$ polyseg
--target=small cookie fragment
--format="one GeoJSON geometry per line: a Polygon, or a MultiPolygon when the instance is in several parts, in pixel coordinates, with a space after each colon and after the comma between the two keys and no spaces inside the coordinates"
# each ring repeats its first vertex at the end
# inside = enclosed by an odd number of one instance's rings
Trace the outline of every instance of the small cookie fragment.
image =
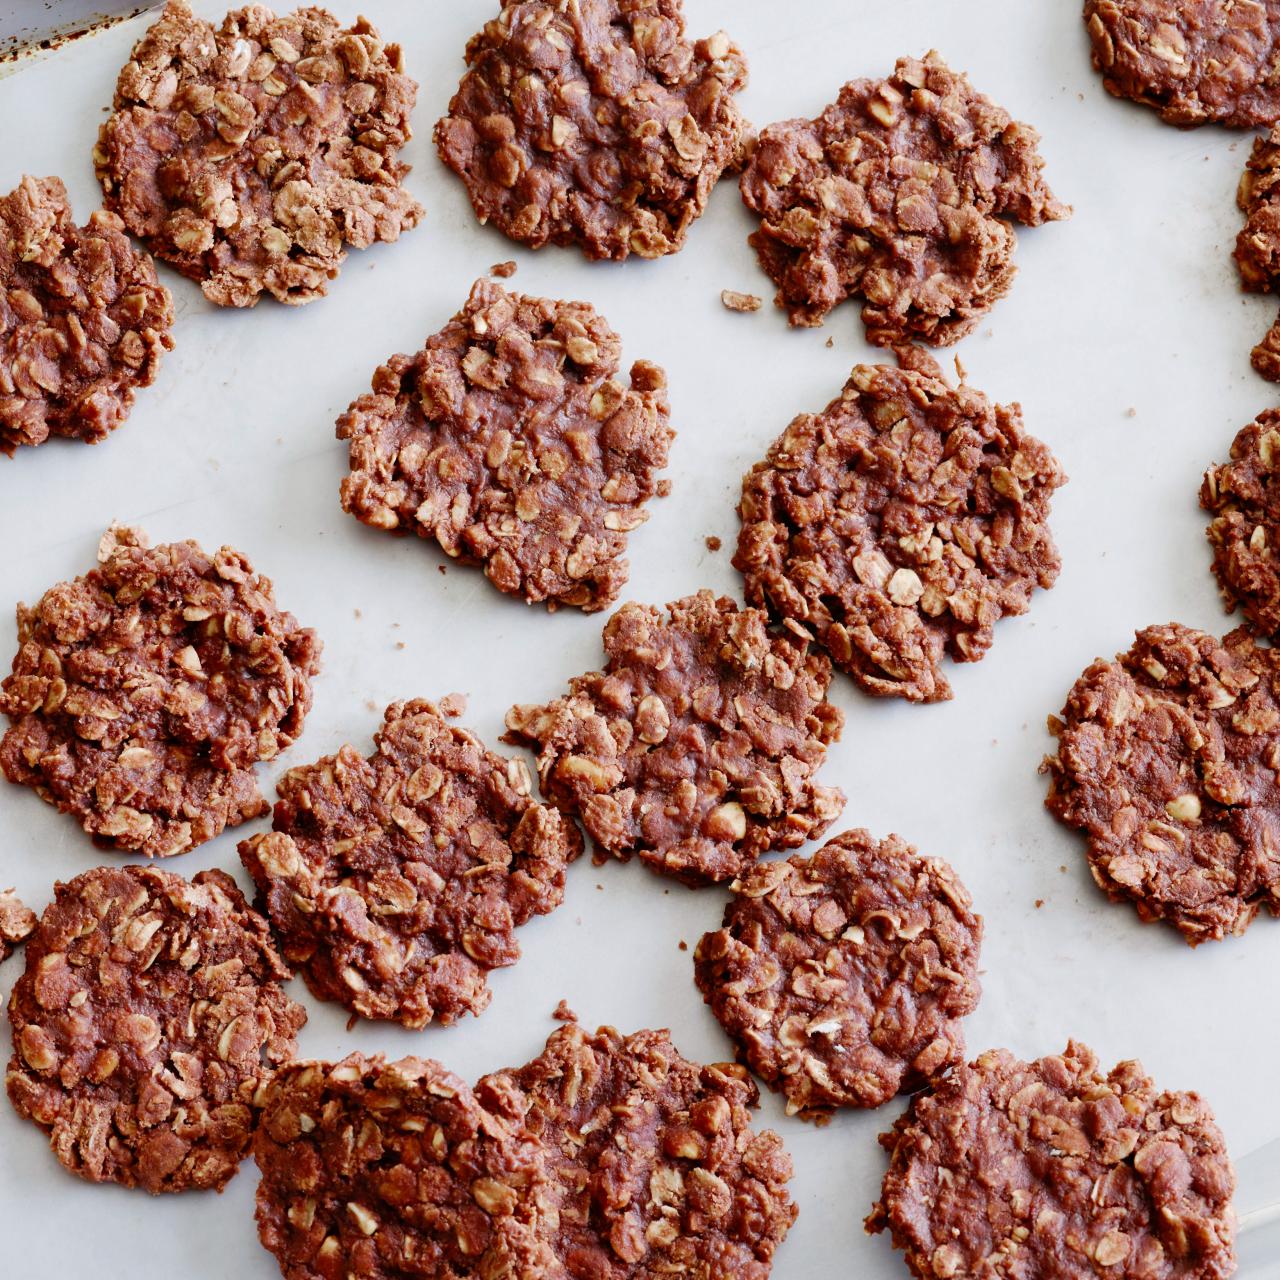
{"type": "Polygon", "coordinates": [[[531,247],[577,244],[590,259],[654,258],[679,251],[724,170],[736,163],[748,129],[732,96],[747,84],[747,64],[741,52],[722,31],[695,44],[685,38],[682,0],[576,0],[570,7],[555,0],[502,0],[501,12],[467,44],[468,70],[434,133],[441,160],[464,181],[478,220],[531,247]]]}
{"type": "Polygon", "coordinates": [[[704,935],[695,951],[695,978],[700,991],[746,1063],[763,1081],[786,1094],[787,1112],[823,1123],[841,1106],[874,1107],[929,1082],[961,1060],[965,1041],[959,1019],[976,1009],[980,991],[977,973],[982,924],[954,870],[942,860],[922,857],[895,834],[880,842],[860,828],[835,837],[812,857],[757,863],[736,880],[721,929],[704,935]]]}
{"type": "Polygon", "coordinates": [[[496,587],[532,602],[598,611],[615,600],[628,576],[627,534],[648,520],[646,501],[667,491],[657,474],[666,466],[671,440],[665,373],[647,360],[633,363],[628,386],[618,377],[621,341],[592,306],[510,294],[492,280],[479,280],[463,309],[415,355],[396,355],[373,375],[373,392],[358,399],[338,421],[337,436],[350,442],[350,475],[341,483],[342,508],[372,527],[432,537],[448,555],[480,566],[496,587]]]}
{"type": "Polygon", "coordinates": [[[1221,1133],[1207,1104],[1194,1092],[1158,1092],[1137,1061],[1126,1061],[1104,1076],[1091,1049],[1072,1041],[1063,1054],[1027,1063],[996,1049],[957,1069],[913,1100],[909,1109],[880,1140],[891,1157],[880,1197],[865,1225],[873,1233],[889,1230],[912,1275],[922,1280],[992,1274],[996,1259],[1016,1259],[1015,1274],[1042,1280],[1225,1280],[1235,1272],[1233,1194],[1236,1180],[1221,1133]]]}
{"type": "MultiPolygon", "coordinates": [[[[1280,292],[1280,141],[1279,125],[1268,134],[1255,139],[1237,190],[1237,202],[1245,217],[1245,224],[1238,234],[1233,254],[1244,291],[1254,293],[1280,292]]],[[[1274,383],[1280,381],[1280,319],[1276,319],[1263,339],[1253,349],[1250,362],[1257,373],[1274,383]]]]}
{"type": "Polygon", "coordinates": [[[553,1031],[542,1054],[527,1066],[486,1077],[476,1088],[481,1097],[494,1090],[526,1100],[528,1127],[543,1145],[562,1199],[554,1249],[569,1275],[614,1280],[663,1280],[676,1275],[722,1280],[768,1280],[774,1254],[798,1214],[786,1188],[793,1166],[776,1132],[753,1132],[750,1114],[759,1094],[743,1069],[732,1064],[702,1066],[682,1058],[665,1030],[622,1035],[610,1026],[591,1034],[572,1022],[553,1031]]]}
{"type": "Polygon", "coordinates": [[[35,913],[25,906],[12,889],[0,891],[0,962],[6,960],[18,946],[22,944],[35,928],[38,919],[35,913]]]}
{"type": "Polygon", "coordinates": [[[1027,612],[1033,590],[1054,585],[1061,562],[1047,524],[1052,494],[1067,478],[1047,446],[1024,431],[1019,405],[995,405],[971,387],[950,388],[926,353],[916,351],[903,369],[882,365],[856,366],[841,396],[820,413],[799,415],[744,480],[739,512],[742,527],[733,563],[744,575],[747,600],[811,632],[840,668],[872,696],[899,696],[915,702],[950,699],[951,687],[940,669],[944,653],[957,662],[979,661],[991,645],[996,621],[1027,612]]]}
{"type": "Polygon", "coordinates": [[[1268,0],[1085,0],[1083,15],[1091,39],[1093,64],[1111,95],[1154,107],[1165,122],[1184,127],[1210,123],[1250,129],[1280,119],[1280,88],[1274,71],[1280,50],[1280,2],[1268,0]]]}
{"type": "Polygon", "coordinates": [[[148,549],[141,531],[114,526],[103,539],[98,569],[48,590],[34,608],[17,607],[19,650],[0,688],[0,709],[13,723],[0,742],[0,767],[10,782],[31,786],[43,800],[73,815],[99,845],[154,856],[178,855],[267,810],[252,774],[254,764],[273,758],[297,738],[311,704],[310,679],[319,668],[320,641],[276,605],[271,581],[257,575],[245,555],[226,546],[210,557],[192,540],[148,549]]]}
{"type": "Polygon", "coordinates": [[[82,228],[75,225],[65,187],[60,179],[24,177],[17,188],[0,199],[0,452],[12,456],[19,446],[36,446],[55,434],[97,444],[124,421],[135,399],[135,389],[154,383],[162,353],[172,349],[173,306],[169,292],[159,283],[152,260],[132,246],[117,216],[99,209],[82,228]]]}
{"type": "Polygon", "coordinates": [[[1133,647],[1110,662],[1098,659],[1079,677],[1060,715],[1048,722],[1059,748],[1041,767],[1051,777],[1046,806],[1059,820],[1084,832],[1093,878],[1113,901],[1131,900],[1142,920],[1167,920],[1193,945],[1244,932],[1261,905],[1280,915],[1280,788],[1275,767],[1280,758],[1280,650],[1259,647],[1242,628],[1222,639],[1173,623],[1138,631],[1133,647]]]}
{"type": "Polygon", "coordinates": [[[219,869],[202,872],[191,882],[159,868],[126,866],[91,870],[55,888],[55,899],[26,943],[26,970],[15,985],[9,1006],[14,1048],[5,1084],[16,1111],[48,1132],[53,1152],[67,1170],[87,1180],[141,1187],[152,1193],[223,1188],[248,1152],[261,1080],[295,1053],[295,1036],[307,1018],[303,1008],[288,998],[280,984],[290,975],[272,947],[267,922],[250,909],[232,879],[219,869]]]}
{"type": "Polygon", "coordinates": [[[483,1012],[492,997],[485,978],[489,970],[514,964],[521,954],[513,929],[556,908],[563,899],[565,868],[582,850],[581,834],[569,820],[532,800],[527,766],[489,753],[470,731],[451,725],[435,704],[417,700],[389,705],[368,760],[350,745],[314,764],[292,769],[280,780],[272,832],[244,840],[239,850],[289,962],[300,968],[312,992],[366,1017],[395,1020],[413,1029],[483,1012]]]}
{"type": "Polygon", "coordinates": [[[252,1150],[261,1173],[256,1212],[260,1240],[289,1280],[336,1280],[340,1277],[421,1277],[532,1280],[555,1274],[542,1215],[550,1206],[544,1154],[518,1123],[519,1101],[502,1097],[506,1109],[490,1109],[460,1079],[435,1062],[410,1056],[394,1062],[353,1054],[337,1063],[299,1062],[277,1071],[264,1090],[262,1117],[252,1150]]]}
{"type": "Polygon", "coordinates": [[[362,249],[378,241],[393,241],[423,218],[423,209],[400,184],[410,169],[397,156],[411,136],[409,120],[418,85],[403,72],[400,46],[385,43],[364,17],[347,29],[322,8],[303,8],[280,18],[261,4],[227,13],[218,29],[195,14],[186,0],[169,0],[160,17],[137,43],[117,82],[113,114],[101,128],[93,160],[109,206],[155,255],[199,283],[207,299],[220,306],[253,307],[264,291],[291,305],[323,296],[346,258],[347,245],[362,249]]]}
{"type": "Polygon", "coordinates": [[[758,295],[730,290],[721,290],[720,296],[723,307],[728,310],[743,313],[752,313],[761,309],[763,301],[758,295]]]}
{"type": "Polygon", "coordinates": [[[580,818],[600,852],[626,861],[636,854],[651,868],[695,885],[733,879],[769,850],[796,847],[824,832],[843,807],[844,793],[813,782],[829,744],[839,738],[844,716],[827,700],[831,664],[788,632],[770,633],[765,615],[705,590],[666,606],[668,611],[629,602],[612,615],[604,629],[605,669],[574,678],[566,695],[546,705],[517,705],[507,713],[505,741],[535,750],[543,794],[564,811],[580,818]]]}
{"type": "Polygon", "coordinates": [[[778,290],[775,300],[795,325],[819,325],[846,297],[861,296],[868,342],[892,347],[915,340],[946,346],[968,333],[1013,283],[1014,222],[1030,227],[1069,217],[1070,209],[1056,200],[1043,180],[1037,133],[988,100],[932,52],[923,60],[901,58],[888,80],[851,80],[817,120],[788,120],[763,129],[740,183],[743,200],[763,223],[748,240],[778,290]]]}

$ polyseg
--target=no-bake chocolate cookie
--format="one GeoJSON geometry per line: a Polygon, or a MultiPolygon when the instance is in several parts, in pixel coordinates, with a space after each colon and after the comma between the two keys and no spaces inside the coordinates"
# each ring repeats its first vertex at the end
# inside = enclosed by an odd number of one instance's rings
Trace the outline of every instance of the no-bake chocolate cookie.
{"type": "Polygon", "coordinates": [[[947,862],[921,856],[896,835],[879,842],[863,829],[837,836],[811,857],[758,863],[735,881],[721,930],[704,935],[695,952],[696,984],[745,1062],[762,1080],[786,1094],[788,1113],[824,1121],[840,1106],[874,1107],[932,1080],[962,1059],[964,1040],[960,1019],[976,1007],[980,991],[977,973],[982,924],[963,885],[947,862]]]}
{"type": "Polygon", "coordinates": [[[153,1193],[222,1188],[248,1152],[261,1080],[294,1054],[294,1040],[307,1015],[279,985],[289,976],[271,944],[266,921],[249,909],[230,876],[216,870],[202,872],[191,882],[159,868],[124,866],[91,870],[55,888],[56,897],[26,944],[26,970],[16,983],[9,1004],[14,1050],[5,1083],[16,1111],[48,1132],[53,1153],[69,1171],[92,1182],[117,1182],[153,1193]]]}
{"type": "Polygon", "coordinates": [[[624,553],[629,532],[648,520],[647,500],[668,490],[659,478],[672,440],[664,372],[646,360],[633,363],[628,381],[618,377],[622,343],[601,316],[586,303],[553,301],[509,293],[493,281],[477,281],[463,310],[416,355],[396,355],[373,375],[373,393],[358,399],[338,422],[337,436],[350,442],[350,474],[341,485],[342,508],[372,527],[432,537],[448,555],[479,565],[499,589],[535,602],[600,610],[616,598],[629,573],[624,553]]]}
{"type": "Polygon", "coordinates": [[[506,741],[536,750],[543,793],[565,812],[579,817],[601,853],[627,860],[635,854],[654,869],[696,885],[734,878],[769,850],[796,847],[826,830],[843,806],[843,792],[815,785],[814,776],[844,723],[841,712],[826,700],[831,665],[788,631],[770,633],[765,615],[704,591],[669,605],[667,611],[628,602],[610,618],[604,629],[605,669],[572,679],[568,694],[546,705],[519,705],[508,711],[506,741]]]}
{"type": "Polygon", "coordinates": [[[0,891],[0,963],[8,958],[18,946],[22,944],[34,929],[37,923],[37,918],[34,912],[27,908],[12,889],[0,891]]]}
{"type": "MultiPolygon", "coordinates": [[[[1268,134],[1256,138],[1238,187],[1237,202],[1246,217],[1245,225],[1238,234],[1233,254],[1245,292],[1274,293],[1280,285],[1280,130],[1279,126],[1268,134]]],[[[1262,340],[1252,349],[1251,362],[1255,370],[1270,381],[1280,381],[1280,320],[1276,320],[1262,340]]],[[[1278,84],[1276,101],[1280,104],[1280,88],[1278,84]]]]}
{"type": "Polygon", "coordinates": [[[280,17],[261,4],[233,11],[216,27],[195,15],[186,0],[170,0],[159,19],[138,42],[118,79],[113,114],[102,127],[93,157],[109,208],[160,258],[200,284],[207,299],[223,306],[253,306],[264,291],[289,304],[306,303],[324,294],[345,260],[348,245],[363,249],[376,241],[392,241],[419,222],[424,211],[400,184],[409,169],[397,157],[411,135],[409,121],[418,85],[403,72],[399,45],[385,43],[365,18],[346,28],[322,8],[304,8],[280,17]]]}

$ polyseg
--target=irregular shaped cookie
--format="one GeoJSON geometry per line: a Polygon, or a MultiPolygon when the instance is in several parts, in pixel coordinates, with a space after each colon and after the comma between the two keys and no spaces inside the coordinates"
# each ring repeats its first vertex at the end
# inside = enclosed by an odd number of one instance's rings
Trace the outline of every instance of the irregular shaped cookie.
{"type": "Polygon", "coordinates": [[[239,849],[289,962],[299,967],[314,994],[370,1018],[393,1019],[413,1029],[484,1011],[492,995],[485,982],[488,970],[514,964],[521,953],[513,931],[534,916],[551,913],[563,900],[565,868],[582,850],[582,837],[571,821],[532,800],[530,775],[524,763],[489,753],[471,733],[450,724],[437,706],[419,699],[388,706],[368,760],[350,745],[315,764],[292,769],[280,780],[272,832],[245,840],[239,849]]]}
{"type": "Polygon", "coordinates": [[[680,1056],[666,1031],[641,1031],[626,1037],[606,1026],[591,1035],[572,1023],[553,1031],[542,1054],[527,1066],[484,1078],[476,1093],[526,1098],[528,1126],[544,1147],[561,1198],[555,1252],[569,1275],[614,1280],[663,1280],[676,1275],[721,1280],[768,1280],[773,1256],[798,1214],[786,1190],[793,1166],[776,1133],[752,1131],[750,1112],[759,1098],[744,1070],[729,1063],[702,1067],[680,1056]]]}
{"type": "Polygon", "coordinates": [[[535,749],[543,794],[565,812],[579,817],[601,853],[625,860],[636,854],[652,868],[694,885],[732,879],[769,850],[796,847],[826,830],[844,805],[843,792],[813,783],[829,743],[839,738],[844,716],[826,699],[831,665],[789,632],[770,633],[765,615],[705,590],[660,609],[628,602],[610,618],[604,629],[605,669],[572,679],[568,694],[546,705],[517,705],[508,712],[506,742],[535,749]]]}
{"type": "Polygon", "coordinates": [[[869,1232],[890,1231],[912,1274],[922,1280],[1003,1272],[1044,1280],[1131,1280],[1225,1280],[1234,1273],[1234,1176],[1223,1138],[1207,1104],[1194,1092],[1159,1092],[1136,1061],[1123,1062],[1104,1076],[1091,1049],[1072,1041],[1063,1054],[1023,1063],[1004,1050],[990,1051],[918,1095],[891,1131],[879,1139],[891,1157],[880,1200],[866,1221],[869,1232]]]}
{"type": "Polygon", "coordinates": [[[914,340],[945,346],[968,333],[1012,284],[1015,222],[1030,226],[1069,217],[1070,209],[1056,200],[1044,182],[1036,132],[973,90],[965,76],[952,72],[935,52],[923,59],[902,58],[888,80],[852,80],[817,120],[787,120],[764,129],[741,179],[742,198],[763,224],[749,239],[765,271],[778,286],[776,301],[795,325],[819,325],[834,307],[855,294],[864,298],[862,317],[870,343],[891,346],[914,340]]]}
{"type": "Polygon", "coordinates": [[[320,641],[276,605],[271,581],[256,574],[245,555],[226,546],[210,557],[191,540],[148,549],[140,531],[113,527],[102,541],[99,569],[48,590],[35,607],[18,606],[19,649],[11,673],[0,685],[0,709],[13,723],[0,742],[0,767],[9,781],[32,787],[45,801],[75,816],[99,845],[156,856],[179,854],[267,811],[252,774],[252,765],[273,758],[297,738],[311,704],[310,678],[318,671],[320,641]]]}
{"type": "Polygon", "coordinates": [[[307,1018],[303,1008],[289,999],[279,984],[290,976],[271,945],[267,922],[251,910],[231,878],[219,870],[203,871],[191,882],[158,867],[95,868],[55,888],[55,898],[26,944],[26,969],[8,1003],[15,1051],[8,1068],[7,1089],[16,1111],[48,1132],[54,1153],[67,1170],[92,1182],[115,1182],[157,1193],[223,1187],[248,1151],[262,1079],[295,1053],[295,1036],[307,1018]]]}
{"type": "Polygon", "coordinates": [[[978,661],[987,653],[999,618],[1026,613],[1033,590],[1054,585],[1061,563],[1047,523],[1052,494],[1067,478],[1046,445],[1024,432],[1019,405],[998,406],[970,387],[949,388],[934,363],[917,351],[909,368],[857,365],[840,397],[819,414],[798,416],[744,480],[739,512],[742,527],[733,564],[744,574],[747,599],[813,634],[840,667],[869,694],[935,702],[952,696],[941,666],[944,653],[957,661],[978,661]]]}
{"type": "Polygon", "coordinates": [[[474,285],[466,306],[415,355],[397,355],[373,375],[373,394],[363,396],[338,420],[337,435],[350,442],[350,474],[341,485],[342,507],[369,526],[433,537],[448,555],[480,565],[497,588],[535,602],[600,610],[615,600],[628,575],[627,534],[648,520],[647,499],[667,492],[668,482],[658,479],[672,440],[664,372],[645,360],[632,365],[628,387],[618,376],[622,343],[589,304],[525,297],[483,279],[474,285]]]}
{"type": "Polygon", "coordinates": [[[434,135],[442,161],[463,179],[478,219],[526,245],[577,244],[589,258],[657,257],[679,251],[724,170],[735,163],[748,129],[732,96],[747,83],[746,59],[723,32],[694,43],[685,38],[682,0],[576,0],[571,6],[552,0],[502,0],[501,12],[467,44],[467,71],[434,135]]]}
{"type": "Polygon", "coordinates": [[[400,46],[385,43],[363,17],[347,29],[322,8],[303,8],[280,18],[261,4],[230,12],[218,28],[196,16],[186,0],[169,0],[160,18],[137,43],[117,82],[113,114],[102,127],[93,157],[108,205],[160,257],[200,284],[207,299],[221,306],[254,306],[265,290],[282,302],[299,305],[323,295],[345,260],[348,245],[361,249],[377,241],[393,241],[420,221],[424,211],[400,184],[409,170],[397,157],[411,135],[409,121],[418,85],[403,72],[400,46]]]}
{"type": "Polygon", "coordinates": [[[117,216],[99,209],[83,227],[76,227],[62,180],[24,176],[18,187],[0,200],[0,452],[11,456],[19,446],[37,446],[54,434],[96,443],[125,421],[137,389],[154,383],[162,353],[172,349],[173,306],[169,292],[158,281],[153,261],[132,247],[117,216]]]}
{"type": "Polygon", "coordinates": [[[1220,640],[1176,623],[1140,630],[1131,649],[1111,662],[1098,659],[1077,680],[1059,717],[1048,721],[1059,748],[1041,767],[1051,778],[1046,805],[1056,818],[1086,834],[1088,859],[1095,881],[1114,901],[1131,900],[1143,920],[1165,920],[1181,931],[1190,945],[1244,932],[1261,905],[1280,915],[1280,650],[1261,648],[1241,629],[1220,640]]]}
{"type": "MultiPolygon", "coordinates": [[[[1246,217],[1245,225],[1238,234],[1233,256],[1239,271],[1242,287],[1247,292],[1274,293],[1280,285],[1280,129],[1279,125],[1267,135],[1256,138],[1238,187],[1237,202],[1246,217]]],[[[1259,374],[1271,381],[1280,381],[1280,322],[1279,318],[1251,353],[1251,363],[1259,374]]]]}
{"type": "Polygon", "coordinates": [[[433,1061],[409,1056],[395,1062],[353,1054],[338,1063],[300,1062],[277,1071],[264,1090],[262,1118],[252,1149],[262,1175],[256,1198],[260,1242],[276,1257],[287,1280],[336,1280],[340,1277],[438,1277],[442,1280],[537,1280],[555,1274],[544,1217],[552,1209],[545,1154],[519,1123],[520,1100],[490,1090],[486,1107],[463,1081],[433,1061]]]}
{"type": "Polygon", "coordinates": [[[1165,122],[1186,127],[1210,122],[1248,129],[1280,119],[1280,79],[1276,64],[1280,49],[1280,4],[1275,0],[1085,0],[1084,17],[1092,45],[1093,67],[1102,73],[1104,86],[1114,96],[1153,106],[1165,122]]]}
{"type": "Polygon", "coordinates": [[[0,891],[0,963],[8,958],[18,946],[22,944],[35,928],[38,919],[35,913],[25,906],[12,889],[0,891]]]}
{"type": "Polygon", "coordinates": [[[880,842],[861,828],[835,837],[811,857],[758,863],[734,882],[721,929],[703,936],[695,953],[695,978],[700,991],[746,1063],[764,1082],[786,1094],[788,1113],[825,1122],[839,1106],[874,1107],[932,1080],[961,1059],[965,1042],[959,1019],[976,1009],[980,990],[977,973],[982,924],[954,870],[942,860],[922,857],[895,834],[880,842]]]}

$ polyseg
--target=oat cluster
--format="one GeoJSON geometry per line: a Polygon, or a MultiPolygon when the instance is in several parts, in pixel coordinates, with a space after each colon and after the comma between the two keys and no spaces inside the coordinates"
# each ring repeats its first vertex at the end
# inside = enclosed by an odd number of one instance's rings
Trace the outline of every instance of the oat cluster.
{"type": "Polygon", "coordinates": [[[37,917],[17,896],[13,889],[0,891],[0,963],[8,958],[26,939],[36,926],[37,917]]]}

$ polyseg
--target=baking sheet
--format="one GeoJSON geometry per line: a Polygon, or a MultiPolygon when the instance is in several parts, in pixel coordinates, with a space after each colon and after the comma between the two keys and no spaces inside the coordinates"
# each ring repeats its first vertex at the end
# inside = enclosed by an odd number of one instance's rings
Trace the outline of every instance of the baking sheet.
{"type": "MultiPolygon", "coordinates": [[[[728,28],[752,60],[743,108],[757,123],[820,110],[846,78],[887,73],[897,56],[936,47],[989,95],[1041,130],[1053,189],[1076,208],[1072,221],[1019,233],[1019,279],[978,331],[955,348],[973,384],[1001,401],[1021,400],[1030,430],[1051,442],[1071,477],[1053,512],[1065,570],[1027,617],[1003,622],[985,662],[951,670],[955,701],[930,708],[869,701],[839,677],[833,692],[849,723],[823,775],[851,797],[841,824],[901,834],[957,866],[987,920],[983,1003],[966,1025],[972,1052],[1001,1044],[1026,1057],[1059,1050],[1074,1035],[1111,1061],[1137,1055],[1162,1086],[1202,1090],[1247,1173],[1243,1208],[1280,1186],[1280,1108],[1274,1085],[1280,1038],[1270,980],[1280,964],[1280,923],[1261,918],[1246,937],[1190,951],[1170,930],[1145,926],[1092,888],[1078,841],[1045,814],[1036,764],[1050,744],[1042,725],[1088,660],[1126,647],[1135,628],[1169,620],[1225,631],[1195,494],[1205,465],[1224,456],[1236,430],[1277,397],[1249,368],[1248,351],[1274,318],[1272,301],[1241,297],[1228,254],[1240,220],[1232,198],[1250,139],[1218,130],[1181,133],[1106,95],[1091,71],[1078,5],[1050,0],[793,0],[685,0],[693,34],[728,28]]],[[[365,0],[365,9],[421,83],[407,184],[427,207],[427,221],[397,244],[352,254],[328,298],[301,309],[215,310],[192,284],[161,268],[177,306],[176,348],[122,430],[96,449],[58,441],[0,464],[0,656],[15,648],[10,604],[91,567],[100,532],[112,518],[143,524],[156,541],[188,537],[240,547],[275,581],[281,603],[324,637],[325,662],[304,736],[262,779],[353,741],[363,749],[390,699],[463,690],[471,699],[466,721],[494,745],[511,702],[544,698],[598,661],[601,618],[525,608],[415,539],[394,540],[343,515],[335,497],[346,459],[331,424],[386,355],[415,348],[451,315],[489,264],[514,257],[516,289],[592,301],[623,336],[626,358],[649,357],[668,368],[675,426],[671,495],[632,538],[630,597],[664,603],[703,586],[738,593],[730,563],[739,477],[798,411],[822,408],[867,349],[854,306],[843,306],[822,330],[789,331],[780,311],[731,315],[718,302],[721,288],[771,293],[744,241],[752,226],[731,182],[722,185],[682,254],[658,263],[588,264],[572,251],[525,252],[475,223],[461,186],[435,159],[429,133],[457,82],[465,40],[495,9],[494,0],[365,0]]],[[[453,1028],[415,1033],[364,1023],[346,1033],[344,1012],[291,987],[312,1013],[300,1049],[317,1057],[359,1050],[434,1055],[468,1077],[536,1054],[562,996],[590,1023],[669,1027],[686,1055],[712,1061],[732,1051],[691,984],[691,947],[719,922],[723,893],[687,890],[633,866],[582,863],[572,869],[565,906],[522,930],[523,962],[493,975],[491,1008],[453,1028]]],[[[63,1175],[38,1131],[0,1106],[0,1229],[6,1273],[151,1279],[173,1275],[265,1280],[278,1272],[254,1238],[251,1163],[224,1194],[157,1199],[63,1175]]],[[[779,1280],[847,1276],[885,1280],[906,1275],[886,1241],[861,1231],[884,1165],[874,1139],[900,1108],[840,1117],[823,1130],[789,1119],[767,1094],[759,1122],[778,1127],[795,1159],[799,1219],[774,1267],[779,1280]]],[[[81,222],[99,201],[89,153],[119,68],[145,19],[84,39],[0,83],[0,191],[27,173],[63,176],[81,222]]],[[[53,884],[104,860],[73,823],[17,787],[0,786],[0,881],[42,908],[53,884]]],[[[237,832],[166,865],[189,876],[210,865],[236,869],[237,832]]],[[[1280,1277],[1280,1244],[1257,1233],[1244,1249],[1246,1280],[1280,1277]]],[[[0,969],[5,996],[22,962],[0,969]]]]}

